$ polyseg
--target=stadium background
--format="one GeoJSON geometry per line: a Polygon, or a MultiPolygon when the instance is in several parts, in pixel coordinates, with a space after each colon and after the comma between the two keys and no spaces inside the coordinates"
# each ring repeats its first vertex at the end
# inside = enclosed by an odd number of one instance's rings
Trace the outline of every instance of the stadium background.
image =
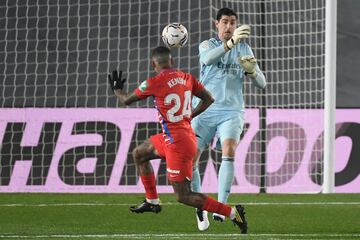
{"type": "MultiPolygon", "coordinates": [[[[183,22],[190,32],[189,44],[183,49],[174,52],[179,67],[196,75],[199,73],[198,54],[198,43],[209,38],[214,27],[209,19],[212,8],[207,0],[195,1],[154,1],[151,6],[155,12],[161,10],[161,15],[151,15],[150,4],[139,1],[113,1],[110,8],[109,1],[80,1],[79,8],[76,1],[20,1],[10,0],[0,2],[0,23],[1,27],[0,42],[0,70],[2,77],[0,106],[4,108],[19,107],[117,107],[117,101],[109,94],[106,79],[109,70],[120,68],[128,72],[130,81],[141,81],[149,76],[150,63],[147,57],[151,49],[161,43],[159,35],[166,22],[183,22]],[[138,78],[136,71],[142,69],[138,78]]],[[[341,0],[338,5],[337,107],[350,108],[360,108],[360,100],[358,78],[360,69],[354,68],[352,63],[359,62],[360,54],[358,47],[360,14],[353,9],[358,9],[360,3],[355,0],[341,0]]],[[[245,16],[255,23],[260,22],[261,4],[249,4],[255,13],[245,16]]],[[[294,16],[282,15],[278,22],[288,17],[303,19],[307,17],[305,11],[293,12],[294,16]]],[[[267,71],[270,63],[261,62],[269,82],[275,81],[267,71]]],[[[250,44],[254,49],[260,49],[261,39],[253,38],[250,44]]],[[[265,58],[259,50],[256,54],[259,59],[265,58]]],[[[271,4],[267,6],[277,10],[277,4],[271,4]]],[[[321,1],[316,1],[320,8],[325,4],[321,1]]],[[[260,30],[255,27],[253,31],[254,36],[260,30]]],[[[296,29],[288,29],[289,32],[296,32],[296,29]]],[[[236,9],[240,14],[241,19],[241,9],[236,9]]],[[[288,7],[296,8],[295,4],[288,7]]],[[[272,89],[266,89],[270,94],[272,89]]],[[[281,9],[284,13],[288,9],[281,9]]],[[[272,33],[268,33],[269,39],[272,33]]]]}
{"type": "MultiPolygon", "coordinates": [[[[126,153],[147,136],[159,130],[155,118],[150,121],[146,118],[152,110],[150,101],[134,105],[135,109],[125,108],[119,105],[107,87],[107,74],[115,68],[126,70],[129,79],[128,90],[133,90],[142,80],[150,75],[148,56],[151,48],[161,43],[159,36],[163,26],[169,21],[180,21],[189,28],[190,38],[187,47],[174,51],[176,66],[197,75],[199,70],[197,51],[198,43],[214,34],[210,18],[222,4],[245,9],[239,19],[252,24],[253,32],[250,41],[269,81],[265,96],[247,85],[248,118],[255,126],[258,121],[259,111],[267,111],[271,117],[277,110],[286,112],[289,105],[295,109],[282,116],[283,123],[289,121],[294,124],[299,117],[306,132],[317,135],[323,121],[321,117],[302,123],[296,107],[307,108],[304,113],[320,110],[323,104],[323,58],[317,56],[323,54],[324,44],[323,38],[324,0],[243,1],[193,0],[170,1],[160,0],[99,0],[7,0],[0,3],[0,239],[7,239],[240,239],[239,230],[228,221],[217,223],[210,218],[210,229],[206,232],[198,232],[194,209],[178,204],[173,194],[161,194],[163,210],[160,214],[135,215],[127,209],[143,200],[143,187],[134,184],[136,177],[132,160],[126,153]],[[97,157],[96,174],[79,175],[71,161],[88,157],[87,161],[78,163],[80,169],[93,157],[97,157]],[[128,166],[121,179],[121,169],[112,165],[118,145],[123,155],[117,157],[123,161],[127,158],[128,166]],[[107,189],[109,176],[105,169],[112,169],[120,174],[113,185],[121,188],[107,189]],[[122,194],[128,183],[140,194],[122,194]],[[126,131],[135,119],[138,124],[134,133],[126,131]],[[63,182],[60,187],[50,182],[60,178],[63,182]],[[56,165],[62,153],[62,161],[71,163],[56,165]],[[98,194],[104,190],[111,194],[98,194]],[[268,25],[256,25],[263,21],[268,25]],[[297,62],[286,59],[302,59],[297,62]]],[[[248,239],[359,239],[360,194],[267,194],[230,194],[229,204],[245,204],[249,226],[248,239]]],[[[342,124],[337,134],[351,136],[353,141],[344,147],[345,163],[336,174],[336,185],[348,183],[351,187],[346,192],[360,191],[360,145],[360,113],[359,77],[360,47],[360,0],[338,0],[337,117],[342,124]]],[[[158,190],[164,189],[166,182],[164,173],[158,176],[158,190]]],[[[289,123],[278,130],[288,129],[290,133],[299,134],[289,123]]],[[[217,158],[218,153],[208,150],[203,157],[217,158]]],[[[321,185],[321,172],[312,176],[321,185]]],[[[294,169],[294,162],[290,162],[285,170],[294,169]]],[[[304,139],[294,138],[295,147],[304,139]]],[[[310,177],[306,175],[298,175],[302,180],[310,177]]],[[[291,185],[291,189],[298,189],[300,185],[291,185]]],[[[320,147],[315,156],[322,156],[320,147]]],[[[286,171],[280,178],[289,177],[286,171]]],[[[237,190],[238,185],[233,184],[233,191],[237,190]]]]}
{"type": "MultiPolygon", "coordinates": [[[[209,19],[217,13],[208,1],[155,1],[151,3],[139,1],[120,1],[113,2],[105,1],[53,1],[8,1],[0,2],[0,60],[0,71],[2,75],[0,108],[110,108],[121,107],[109,90],[107,83],[107,74],[116,68],[126,71],[129,82],[128,91],[132,90],[143,80],[153,74],[149,69],[150,65],[148,56],[152,48],[161,43],[160,33],[166,22],[182,22],[188,29],[190,36],[188,45],[181,49],[173,51],[177,67],[190,72],[197,76],[199,71],[197,51],[199,42],[214,35],[213,24],[209,19]]],[[[274,18],[268,18],[262,1],[255,2],[245,1],[240,7],[249,10],[240,15],[240,21],[251,22],[254,27],[250,42],[269,82],[265,96],[251,87],[247,87],[246,101],[248,108],[258,108],[263,99],[274,108],[293,105],[299,100],[296,95],[286,94],[295,91],[308,91],[309,95],[300,96],[301,103],[316,109],[322,106],[322,83],[323,47],[312,43],[323,37],[321,33],[323,26],[316,20],[323,17],[324,1],[307,1],[301,6],[291,1],[287,4],[267,3],[266,10],[274,13],[274,18]],[[309,52],[313,54],[314,67],[309,71],[301,71],[291,74],[294,69],[303,69],[307,67],[300,59],[309,52]],[[313,20],[303,25],[296,25],[281,29],[272,26],[284,22],[289,18],[300,21],[309,18],[313,20]],[[279,52],[271,47],[281,45],[289,46],[299,44],[297,51],[279,52]],[[292,38],[284,36],[281,40],[278,36],[287,32],[295,33],[308,30],[307,34],[292,38]],[[270,59],[281,57],[295,60],[282,65],[276,65],[270,59]],[[278,85],[278,75],[290,71],[291,81],[285,81],[278,85]],[[303,84],[303,79],[312,79],[303,84]],[[274,24],[260,25],[267,22],[274,24]],[[310,12],[305,10],[313,8],[310,12]]],[[[359,40],[360,14],[357,10],[360,5],[358,1],[344,0],[338,3],[338,37],[337,108],[360,108],[360,100],[358,78],[360,70],[353,65],[360,61],[360,53],[357,47],[359,40]]],[[[138,142],[160,129],[156,124],[139,127],[138,142]],[[147,131],[140,130],[149,127],[153,130],[147,131]]],[[[359,174],[360,164],[355,162],[351,170],[353,175],[359,174]]],[[[132,107],[151,107],[151,100],[136,104],[132,107]]],[[[24,125],[12,125],[13,132],[20,132],[24,125]]],[[[128,171],[129,176],[135,176],[134,166],[129,166],[128,171]]],[[[3,144],[2,151],[10,152],[11,145],[3,144]]],[[[236,5],[232,5],[236,11],[243,12],[236,5]]],[[[2,179],[10,178],[3,171],[2,179]]],[[[218,7],[223,1],[213,1],[218,7]]],[[[165,184],[165,179],[159,179],[160,184],[165,184]]],[[[122,181],[135,182],[130,178],[122,181]]],[[[128,162],[132,162],[129,155],[128,162]]]]}

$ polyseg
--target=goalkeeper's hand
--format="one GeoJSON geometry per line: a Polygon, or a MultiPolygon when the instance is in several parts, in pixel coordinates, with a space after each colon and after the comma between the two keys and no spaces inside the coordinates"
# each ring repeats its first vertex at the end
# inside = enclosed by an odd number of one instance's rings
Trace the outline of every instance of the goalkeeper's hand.
{"type": "Polygon", "coordinates": [[[256,77],[256,66],[257,62],[255,57],[253,56],[243,56],[238,58],[239,63],[245,72],[245,75],[249,75],[253,77],[256,77]]]}
{"type": "Polygon", "coordinates": [[[243,39],[248,38],[250,34],[250,26],[248,25],[241,25],[240,27],[236,28],[231,39],[226,42],[227,48],[230,49],[234,47],[237,44],[243,39]]]}
{"type": "Polygon", "coordinates": [[[119,71],[119,75],[116,69],[112,73],[112,77],[109,73],[108,77],[110,86],[113,91],[120,89],[121,90],[123,89],[126,78],[122,79],[122,71],[119,71]]]}

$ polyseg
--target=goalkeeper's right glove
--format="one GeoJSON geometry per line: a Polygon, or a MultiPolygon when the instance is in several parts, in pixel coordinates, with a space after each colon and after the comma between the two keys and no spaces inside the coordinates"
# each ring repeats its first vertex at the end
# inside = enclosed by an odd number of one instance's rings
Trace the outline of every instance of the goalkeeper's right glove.
{"type": "Polygon", "coordinates": [[[110,86],[113,91],[120,89],[122,90],[124,86],[124,84],[126,80],[126,78],[122,79],[122,71],[119,71],[119,75],[116,69],[112,73],[112,78],[110,74],[108,76],[110,86]]]}
{"type": "Polygon", "coordinates": [[[248,25],[241,25],[240,27],[236,28],[231,39],[226,42],[226,44],[228,48],[229,49],[233,48],[236,44],[238,44],[241,40],[249,37],[250,33],[250,26],[248,25]]]}

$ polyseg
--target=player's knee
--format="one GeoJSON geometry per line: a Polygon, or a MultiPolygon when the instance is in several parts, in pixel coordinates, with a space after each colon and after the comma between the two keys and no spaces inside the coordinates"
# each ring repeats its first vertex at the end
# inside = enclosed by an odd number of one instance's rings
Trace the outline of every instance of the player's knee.
{"type": "Polygon", "coordinates": [[[237,149],[237,144],[234,142],[224,142],[224,144],[222,144],[222,153],[223,155],[233,157],[235,155],[236,147],[237,149]]]}
{"type": "Polygon", "coordinates": [[[175,192],[176,200],[180,203],[187,204],[188,202],[189,195],[190,193],[188,189],[183,185],[179,185],[182,187],[177,187],[174,192],[175,192]]]}
{"type": "Polygon", "coordinates": [[[132,155],[135,163],[139,163],[141,158],[141,155],[139,150],[137,146],[132,152],[132,155]]]}
{"type": "Polygon", "coordinates": [[[188,194],[181,193],[177,193],[176,196],[177,201],[180,203],[184,204],[188,204],[188,200],[189,198],[188,194]]]}

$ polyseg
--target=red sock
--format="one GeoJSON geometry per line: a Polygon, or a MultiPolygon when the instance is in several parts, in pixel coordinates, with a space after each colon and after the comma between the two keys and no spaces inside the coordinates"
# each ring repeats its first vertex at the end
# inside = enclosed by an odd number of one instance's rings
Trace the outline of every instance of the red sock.
{"type": "Polygon", "coordinates": [[[206,210],[213,213],[217,213],[225,216],[230,217],[231,209],[231,207],[222,203],[219,202],[212,198],[208,196],[207,197],[202,207],[203,210],[206,210]]]}
{"type": "Polygon", "coordinates": [[[145,189],[146,194],[146,198],[149,199],[157,199],[158,197],[157,191],[156,188],[156,182],[154,173],[150,173],[149,175],[144,175],[140,176],[145,189]]]}

